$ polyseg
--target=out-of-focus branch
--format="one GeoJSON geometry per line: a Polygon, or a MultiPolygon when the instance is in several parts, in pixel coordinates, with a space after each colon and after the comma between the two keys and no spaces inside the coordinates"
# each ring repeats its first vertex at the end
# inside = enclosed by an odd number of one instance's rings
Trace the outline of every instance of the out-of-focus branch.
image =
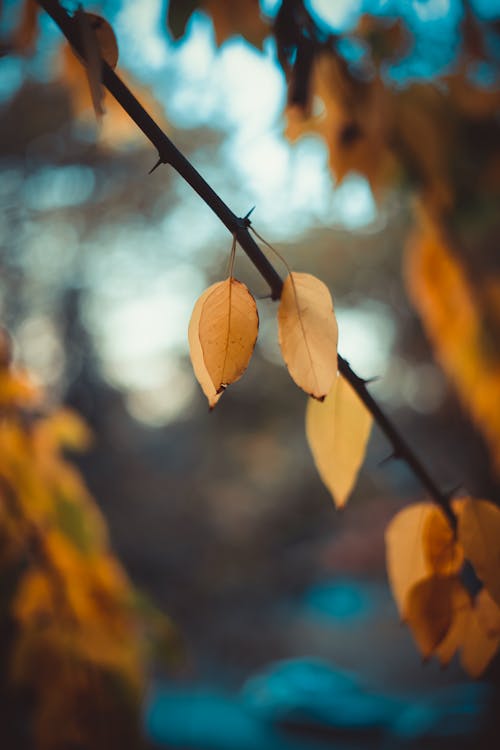
{"type": "MultiPolygon", "coordinates": [[[[249,232],[250,222],[248,217],[237,217],[194,167],[175,146],[110,66],[101,59],[102,83],[158,151],[158,164],[170,164],[212,210],[236,239],[256,268],[269,285],[273,299],[280,299],[283,281],[249,232]]],[[[339,356],[339,370],[355,391],[393,446],[393,457],[404,461],[435,502],[439,505],[454,528],[456,523],[449,496],[441,492],[432,478],[406,441],[367,390],[367,381],[359,377],[351,368],[348,362],[339,356]]],[[[56,0],[37,0],[40,6],[51,16],[85,65],[85,58],[79,25],[56,0]]]]}

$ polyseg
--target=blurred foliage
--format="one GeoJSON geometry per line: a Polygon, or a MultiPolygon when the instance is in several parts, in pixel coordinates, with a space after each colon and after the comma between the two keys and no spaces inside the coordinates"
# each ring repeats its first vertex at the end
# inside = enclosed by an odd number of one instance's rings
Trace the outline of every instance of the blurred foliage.
{"type": "Polygon", "coordinates": [[[85,450],[92,436],[77,414],[65,408],[44,415],[42,395],[25,375],[8,364],[9,339],[2,331],[2,364],[0,375],[0,575],[1,582],[0,617],[2,664],[0,678],[2,745],[14,748],[35,747],[43,749],[138,747],[140,743],[139,712],[144,684],[147,650],[146,636],[153,623],[158,634],[163,623],[144,613],[124,571],[110,550],[104,521],[77,471],[64,456],[64,450],[85,450]]]}

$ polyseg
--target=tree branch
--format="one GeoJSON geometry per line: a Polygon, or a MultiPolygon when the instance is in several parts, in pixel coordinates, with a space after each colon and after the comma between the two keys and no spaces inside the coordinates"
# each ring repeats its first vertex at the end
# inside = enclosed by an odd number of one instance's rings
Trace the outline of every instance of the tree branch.
{"type": "MultiPolygon", "coordinates": [[[[157,150],[159,159],[157,164],[170,164],[212,210],[238,242],[256,268],[269,285],[273,299],[280,299],[283,284],[282,279],[262,251],[249,232],[250,221],[248,217],[238,218],[165,134],[119,77],[105,61],[101,60],[103,84],[157,150]]],[[[404,460],[411,470],[436,503],[441,507],[453,528],[456,528],[456,518],[451,506],[449,497],[441,491],[406,441],[370,394],[365,380],[356,375],[346,360],[339,356],[339,370],[353,388],[393,446],[394,457],[404,460]]],[[[79,25],[62,7],[57,0],[37,0],[38,4],[50,15],[85,65],[85,57],[79,25]]]]}

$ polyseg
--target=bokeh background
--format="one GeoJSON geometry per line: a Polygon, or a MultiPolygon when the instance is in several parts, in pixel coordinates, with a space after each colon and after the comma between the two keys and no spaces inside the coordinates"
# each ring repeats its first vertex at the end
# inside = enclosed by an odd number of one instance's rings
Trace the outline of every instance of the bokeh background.
{"type": "MultiPolygon", "coordinates": [[[[87,105],[84,78],[62,47],[60,33],[43,14],[35,54],[0,58],[0,308],[2,320],[14,336],[17,360],[33,372],[53,403],[65,402],[83,414],[94,434],[93,448],[78,463],[108,522],[113,546],[137,587],[174,620],[184,645],[175,672],[156,664],[145,708],[145,730],[151,742],[174,748],[265,748],[466,746],[489,741],[496,672],[482,682],[470,683],[455,662],[444,672],[434,663],[423,665],[409,632],[401,625],[386,581],[383,531],[397,509],[424,496],[403,463],[380,464],[391,450],[375,426],[357,487],[345,511],[336,512],[314,469],[304,434],[305,396],[293,385],[280,359],[273,303],[266,287],[242,253],[237,255],[236,274],[257,296],[262,329],[249,369],[210,415],[188,360],[187,327],[194,302],[206,286],[225,275],[232,237],[175,172],[166,165],[147,175],[157,156],[132,123],[112,103],[100,129],[87,105]]],[[[112,22],[120,47],[119,70],[179,147],[239,216],[254,208],[252,223],[295,269],[317,274],[332,290],[340,329],[339,350],[360,376],[379,378],[370,387],[444,491],[459,486],[480,497],[498,496],[482,439],[470,424],[436,362],[403,286],[401,264],[411,220],[411,195],[397,189],[376,203],[367,180],[353,172],[337,187],[329,170],[326,145],[314,135],[289,145],[283,133],[286,85],[271,38],[260,52],[238,37],[216,48],[211,20],[199,10],[192,15],[184,39],[175,43],[167,33],[165,4],[152,0],[104,0],[93,9],[112,22]]],[[[309,8],[329,29],[342,31],[355,25],[362,11],[403,16],[416,39],[412,54],[389,71],[395,81],[430,79],[453,62],[462,7],[457,0],[402,1],[310,0],[309,8]]],[[[476,12],[500,17],[500,3],[475,0],[476,12]]],[[[19,3],[5,1],[3,24],[14,26],[19,3]]],[[[279,4],[268,0],[260,5],[271,17],[279,4]]]]}

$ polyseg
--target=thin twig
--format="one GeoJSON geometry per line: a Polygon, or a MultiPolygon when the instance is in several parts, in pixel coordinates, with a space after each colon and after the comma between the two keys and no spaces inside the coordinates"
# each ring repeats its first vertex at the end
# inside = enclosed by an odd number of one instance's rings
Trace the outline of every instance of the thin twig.
{"type": "MultiPolygon", "coordinates": [[[[283,284],[282,279],[249,232],[250,222],[248,217],[238,218],[161,129],[115,72],[105,61],[101,59],[102,83],[158,151],[158,160],[153,169],[162,164],[170,164],[212,210],[235,238],[270,287],[272,299],[280,299],[283,284]]],[[[442,509],[452,526],[456,528],[456,518],[451,506],[450,497],[441,491],[406,441],[370,394],[365,380],[356,375],[346,360],[339,356],[339,370],[355,391],[393,446],[394,456],[404,461],[433,499],[442,509]]],[[[75,21],[56,0],[37,0],[38,4],[50,15],[82,60],[85,60],[80,28],[75,21]]]]}

